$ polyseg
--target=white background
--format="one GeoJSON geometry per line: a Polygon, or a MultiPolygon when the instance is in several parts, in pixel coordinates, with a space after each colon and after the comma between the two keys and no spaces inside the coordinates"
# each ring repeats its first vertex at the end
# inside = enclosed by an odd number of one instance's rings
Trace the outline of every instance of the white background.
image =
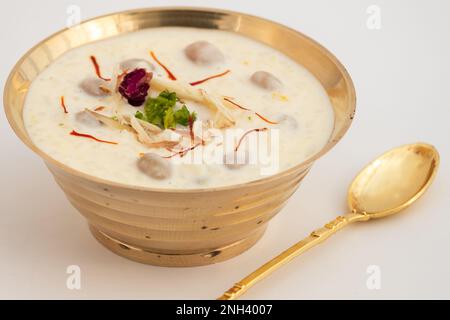
{"type": "Polygon", "coordinates": [[[121,1],[117,0],[99,1],[33,1],[15,0],[2,3],[0,13],[0,77],[2,90],[11,67],[26,50],[43,38],[65,26],[67,5],[80,5],[83,19],[124,9],[153,6],[184,5],[226,8],[261,16],[280,22],[310,35],[335,53],[354,79],[358,98],[356,118],[347,135],[332,151],[318,161],[283,211],[271,222],[268,232],[256,246],[240,256],[221,264],[196,268],[174,269],[149,266],[129,261],[106,250],[92,238],[83,219],[69,204],[40,159],[24,146],[14,135],[2,113],[0,117],[1,130],[0,195],[0,298],[65,298],[212,299],[265,261],[346,210],[346,189],[353,176],[369,161],[386,150],[401,144],[422,141],[434,144],[441,152],[441,168],[436,180],[426,195],[405,213],[394,217],[352,226],[300,257],[249,291],[245,297],[250,299],[371,298],[450,298],[450,179],[450,167],[448,161],[450,154],[450,1],[349,0],[333,1],[241,1],[121,1]],[[66,267],[73,264],[79,265],[82,272],[80,291],[66,289],[66,267]],[[366,27],[367,9],[371,4],[381,7],[381,30],[370,30],[366,27]],[[378,265],[381,270],[381,290],[369,290],[366,286],[368,265],[378,265]]]}

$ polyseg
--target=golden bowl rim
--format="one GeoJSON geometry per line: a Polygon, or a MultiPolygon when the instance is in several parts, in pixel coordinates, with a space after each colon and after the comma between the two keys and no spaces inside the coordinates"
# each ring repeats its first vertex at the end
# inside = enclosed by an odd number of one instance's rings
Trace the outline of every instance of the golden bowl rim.
{"type": "MultiPolygon", "coordinates": [[[[301,168],[307,169],[319,158],[325,154],[339,142],[351,126],[356,109],[356,94],[354,84],[348,72],[341,62],[337,59],[335,55],[317,41],[301,32],[276,21],[254,15],[231,10],[206,7],[184,6],[157,6],[153,7],[139,8],[108,13],[85,20],[81,21],[79,25],[86,24],[93,21],[121,14],[130,14],[143,12],[172,11],[196,11],[207,14],[215,13],[224,14],[232,16],[244,16],[248,18],[260,20],[265,23],[275,25],[289,31],[293,32],[306,40],[318,49],[331,60],[341,74],[348,86],[350,110],[351,117],[347,120],[344,126],[336,134],[337,138],[331,140],[319,151],[304,161],[285,170],[281,171],[276,174],[242,183],[213,187],[191,188],[187,189],[177,188],[159,188],[127,184],[101,178],[83,172],[66,165],[56,160],[40,149],[32,142],[27,140],[15,124],[10,110],[7,106],[7,97],[12,78],[23,62],[33,51],[47,41],[70,29],[67,27],[57,31],[43,39],[33,46],[22,55],[11,70],[5,83],[3,97],[4,110],[8,121],[11,127],[20,140],[47,163],[51,163],[60,169],[71,174],[92,182],[113,187],[145,192],[151,192],[172,194],[199,193],[204,193],[225,191],[247,187],[251,187],[266,183],[286,176],[295,172],[301,168]]],[[[109,37],[90,42],[101,41],[109,37]]],[[[241,33],[231,30],[226,30],[232,32],[241,33]]]]}

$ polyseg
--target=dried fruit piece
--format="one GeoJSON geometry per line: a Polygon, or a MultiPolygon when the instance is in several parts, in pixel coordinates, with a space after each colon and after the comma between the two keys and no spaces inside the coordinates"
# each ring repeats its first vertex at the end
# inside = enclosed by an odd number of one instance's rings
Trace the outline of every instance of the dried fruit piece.
{"type": "Polygon", "coordinates": [[[164,180],[170,178],[172,172],[172,168],[170,162],[164,159],[160,156],[154,153],[146,153],[138,160],[137,164],[138,168],[145,174],[154,179],[159,180],[164,180]]]}
{"type": "Polygon", "coordinates": [[[272,74],[268,72],[264,71],[257,71],[251,76],[250,80],[256,85],[264,89],[272,91],[279,89],[282,87],[282,82],[276,77],[272,74]]]}
{"type": "Polygon", "coordinates": [[[98,127],[102,125],[101,121],[100,121],[90,113],[85,110],[78,112],[75,115],[75,120],[79,123],[85,125],[83,126],[92,127],[98,127]]]}
{"type": "Polygon", "coordinates": [[[224,56],[218,48],[212,44],[206,41],[199,41],[192,43],[185,48],[185,54],[188,59],[197,64],[202,65],[208,65],[220,63],[225,60],[224,56]]]}
{"type": "Polygon", "coordinates": [[[111,92],[111,91],[107,84],[107,82],[101,79],[92,77],[88,77],[83,80],[78,86],[88,94],[94,96],[106,96],[112,93],[111,92]]]}
{"type": "Polygon", "coordinates": [[[150,88],[150,81],[152,78],[153,74],[148,72],[144,69],[140,68],[141,69],[136,69],[126,74],[121,81],[118,90],[121,95],[126,99],[130,105],[135,106],[141,106],[145,102],[148,92],[150,88]]]}

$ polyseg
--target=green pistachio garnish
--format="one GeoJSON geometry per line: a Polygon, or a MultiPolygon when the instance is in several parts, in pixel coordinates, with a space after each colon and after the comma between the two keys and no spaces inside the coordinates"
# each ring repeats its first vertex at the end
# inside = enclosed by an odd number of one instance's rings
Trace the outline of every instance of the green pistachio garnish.
{"type": "Polygon", "coordinates": [[[179,109],[175,111],[176,102],[179,101],[175,92],[169,92],[168,90],[164,90],[155,98],[148,98],[145,104],[143,112],[139,111],[136,112],[135,117],[153,124],[165,129],[169,128],[173,128],[178,124],[185,126],[189,126],[189,119],[196,120],[196,112],[190,112],[185,104],[179,109]]]}

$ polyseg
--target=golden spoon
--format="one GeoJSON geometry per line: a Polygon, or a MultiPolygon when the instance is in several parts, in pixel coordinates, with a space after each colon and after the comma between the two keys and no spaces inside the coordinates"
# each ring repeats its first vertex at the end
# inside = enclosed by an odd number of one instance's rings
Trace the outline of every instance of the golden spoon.
{"type": "Polygon", "coordinates": [[[373,218],[379,218],[394,214],[406,208],[419,198],[426,190],[431,183],[437,171],[439,164],[439,154],[433,146],[421,143],[417,143],[399,147],[391,150],[382,155],[365,167],[356,177],[348,189],[348,202],[350,213],[338,217],[321,228],[314,231],[307,237],[283,252],[244,278],[223,294],[218,300],[232,300],[240,296],[256,283],[264,278],[280,267],[307,250],[322,242],[339,230],[353,222],[366,221],[373,218]]]}

